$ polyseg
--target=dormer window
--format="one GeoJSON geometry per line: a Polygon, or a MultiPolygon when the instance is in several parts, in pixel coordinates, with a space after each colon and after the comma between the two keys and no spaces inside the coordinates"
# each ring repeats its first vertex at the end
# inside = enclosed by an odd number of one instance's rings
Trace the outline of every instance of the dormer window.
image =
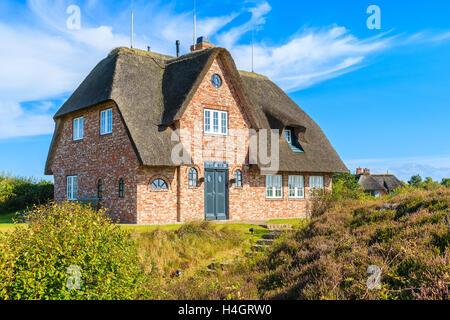
{"type": "Polygon", "coordinates": [[[302,153],[305,151],[304,150],[299,141],[295,133],[294,128],[290,127],[286,127],[284,131],[286,141],[287,141],[292,151],[298,153],[302,153]]]}
{"type": "Polygon", "coordinates": [[[291,129],[286,129],[285,131],[285,135],[286,141],[290,144],[292,144],[292,133],[291,129]]]}

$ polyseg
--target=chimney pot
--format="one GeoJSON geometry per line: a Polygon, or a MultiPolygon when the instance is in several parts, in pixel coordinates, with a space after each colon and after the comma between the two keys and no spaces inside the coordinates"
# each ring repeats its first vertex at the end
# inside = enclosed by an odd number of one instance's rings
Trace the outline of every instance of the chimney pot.
{"type": "Polygon", "coordinates": [[[370,169],[366,168],[364,170],[364,174],[370,175],[371,173],[370,169]]]}
{"type": "Polygon", "coordinates": [[[356,171],[356,175],[361,175],[363,172],[362,168],[357,168],[356,171]]]}
{"type": "Polygon", "coordinates": [[[214,45],[210,43],[209,38],[205,36],[201,36],[203,37],[198,37],[197,40],[196,44],[191,46],[191,52],[204,49],[207,48],[215,47],[214,45]]]}
{"type": "Polygon", "coordinates": [[[178,40],[176,40],[176,54],[178,58],[180,55],[180,41],[178,40]]]}

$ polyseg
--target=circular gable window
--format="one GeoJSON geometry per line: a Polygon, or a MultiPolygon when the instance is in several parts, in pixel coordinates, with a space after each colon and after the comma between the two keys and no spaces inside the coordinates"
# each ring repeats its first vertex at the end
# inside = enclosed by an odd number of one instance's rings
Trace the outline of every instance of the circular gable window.
{"type": "Polygon", "coordinates": [[[216,88],[220,88],[222,85],[222,78],[217,74],[213,74],[211,80],[212,85],[216,88]]]}

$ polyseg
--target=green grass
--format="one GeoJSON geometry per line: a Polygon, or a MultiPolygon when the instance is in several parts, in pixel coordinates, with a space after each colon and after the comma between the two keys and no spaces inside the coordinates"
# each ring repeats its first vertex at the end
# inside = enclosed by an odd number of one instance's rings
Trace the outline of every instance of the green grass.
{"type": "Polygon", "coordinates": [[[12,218],[16,215],[15,211],[14,213],[2,214],[0,214],[0,224],[6,224],[13,223],[12,218]]]}
{"type": "Polygon", "coordinates": [[[297,219],[272,219],[267,221],[266,223],[281,224],[290,224],[295,228],[297,228],[305,226],[309,221],[309,219],[304,219],[301,218],[297,219]]]}

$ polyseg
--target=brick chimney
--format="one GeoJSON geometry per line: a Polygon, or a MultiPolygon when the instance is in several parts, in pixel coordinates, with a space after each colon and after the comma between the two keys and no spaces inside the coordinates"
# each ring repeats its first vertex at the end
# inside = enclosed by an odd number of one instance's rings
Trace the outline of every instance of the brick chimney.
{"type": "Polygon", "coordinates": [[[371,173],[370,169],[366,168],[364,170],[364,174],[366,175],[370,175],[371,173]]]}
{"type": "Polygon", "coordinates": [[[356,175],[361,175],[363,172],[362,168],[357,168],[356,171],[356,175]]]}
{"type": "Polygon", "coordinates": [[[207,48],[216,47],[212,44],[211,44],[208,38],[203,36],[198,38],[197,37],[197,42],[196,44],[191,46],[191,52],[201,50],[207,48]]]}

